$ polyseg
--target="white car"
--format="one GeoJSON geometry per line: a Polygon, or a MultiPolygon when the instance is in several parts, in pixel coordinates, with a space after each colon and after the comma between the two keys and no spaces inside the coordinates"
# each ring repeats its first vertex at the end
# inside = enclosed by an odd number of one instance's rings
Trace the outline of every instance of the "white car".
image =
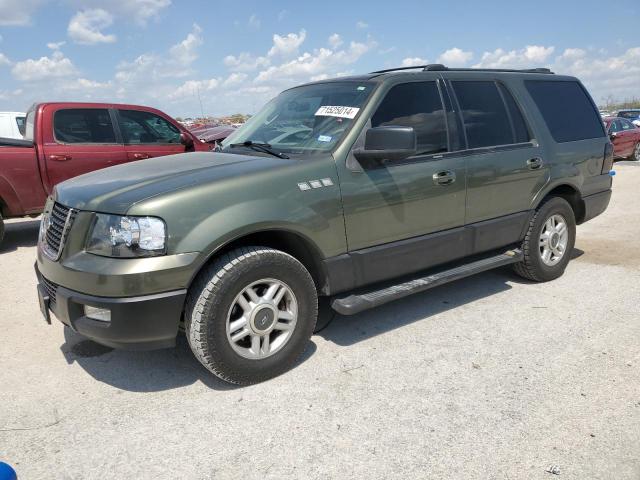
{"type": "Polygon", "coordinates": [[[26,114],[22,112],[0,112],[0,138],[7,138],[22,139],[25,131],[25,122],[26,114]]]}

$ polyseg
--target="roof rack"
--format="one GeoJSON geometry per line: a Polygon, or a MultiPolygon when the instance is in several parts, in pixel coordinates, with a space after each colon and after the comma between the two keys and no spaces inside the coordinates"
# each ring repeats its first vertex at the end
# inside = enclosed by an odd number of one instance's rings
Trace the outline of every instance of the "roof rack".
{"type": "Polygon", "coordinates": [[[532,73],[547,74],[551,74],[555,73],[548,68],[515,69],[501,69],[479,68],[451,68],[441,64],[427,64],[425,65],[419,65],[413,66],[392,68],[371,72],[371,74],[380,74],[399,71],[418,69],[422,69],[422,71],[469,71],[492,72],[532,73]]]}

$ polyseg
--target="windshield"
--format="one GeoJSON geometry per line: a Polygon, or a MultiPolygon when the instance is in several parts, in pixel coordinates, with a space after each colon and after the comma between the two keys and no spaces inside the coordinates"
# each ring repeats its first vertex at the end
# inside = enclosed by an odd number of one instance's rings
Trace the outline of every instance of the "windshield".
{"type": "Polygon", "coordinates": [[[273,150],[291,155],[306,156],[331,151],[344,136],[373,89],[373,84],[365,82],[332,82],[295,88],[284,92],[269,102],[259,113],[254,116],[241,128],[228,137],[222,144],[222,151],[240,153],[233,147],[246,142],[268,144],[273,150]]]}

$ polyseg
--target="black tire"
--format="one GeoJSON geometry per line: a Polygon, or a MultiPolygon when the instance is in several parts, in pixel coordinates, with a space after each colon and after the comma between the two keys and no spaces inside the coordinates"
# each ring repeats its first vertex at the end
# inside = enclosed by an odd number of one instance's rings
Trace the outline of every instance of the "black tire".
{"type": "Polygon", "coordinates": [[[242,247],[222,255],[200,273],[188,293],[185,312],[185,328],[188,341],[195,356],[208,370],[227,382],[242,385],[258,383],[279,375],[290,369],[304,352],[315,327],[318,309],[317,292],[312,277],[303,265],[293,257],[281,251],[265,247],[242,247]],[[237,296],[245,287],[265,278],[274,279],[285,283],[292,290],[297,302],[298,317],[290,337],[280,350],[265,358],[257,359],[245,358],[235,351],[227,337],[226,327],[228,314],[237,296]]]}
{"type": "Polygon", "coordinates": [[[560,197],[549,197],[538,207],[530,222],[522,247],[524,258],[522,262],[514,264],[514,271],[522,277],[537,282],[544,282],[554,280],[562,275],[569,261],[575,242],[576,224],[573,209],[567,201],[560,197]],[[548,219],[557,214],[561,215],[566,221],[569,236],[567,246],[560,260],[553,266],[548,265],[543,262],[540,250],[539,241],[544,226],[548,219]]]}
{"type": "Polygon", "coordinates": [[[627,160],[634,161],[640,161],[640,143],[639,143],[635,145],[633,150],[631,154],[627,159],[627,160]]]}

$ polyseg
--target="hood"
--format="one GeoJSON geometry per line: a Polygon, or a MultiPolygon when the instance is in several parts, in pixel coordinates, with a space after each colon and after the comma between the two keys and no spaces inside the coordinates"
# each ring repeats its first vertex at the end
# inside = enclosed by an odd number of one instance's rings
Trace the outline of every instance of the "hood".
{"type": "Polygon", "coordinates": [[[115,166],[85,174],[66,181],[55,187],[55,200],[66,206],[80,210],[119,214],[125,214],[130,207],[136,203],[165,193],[193,186],[219,181],[226,178],[239,176],[290,164],[294,161],[277,158],[213,152],[195,152],[154,158],[115,166]]]}

